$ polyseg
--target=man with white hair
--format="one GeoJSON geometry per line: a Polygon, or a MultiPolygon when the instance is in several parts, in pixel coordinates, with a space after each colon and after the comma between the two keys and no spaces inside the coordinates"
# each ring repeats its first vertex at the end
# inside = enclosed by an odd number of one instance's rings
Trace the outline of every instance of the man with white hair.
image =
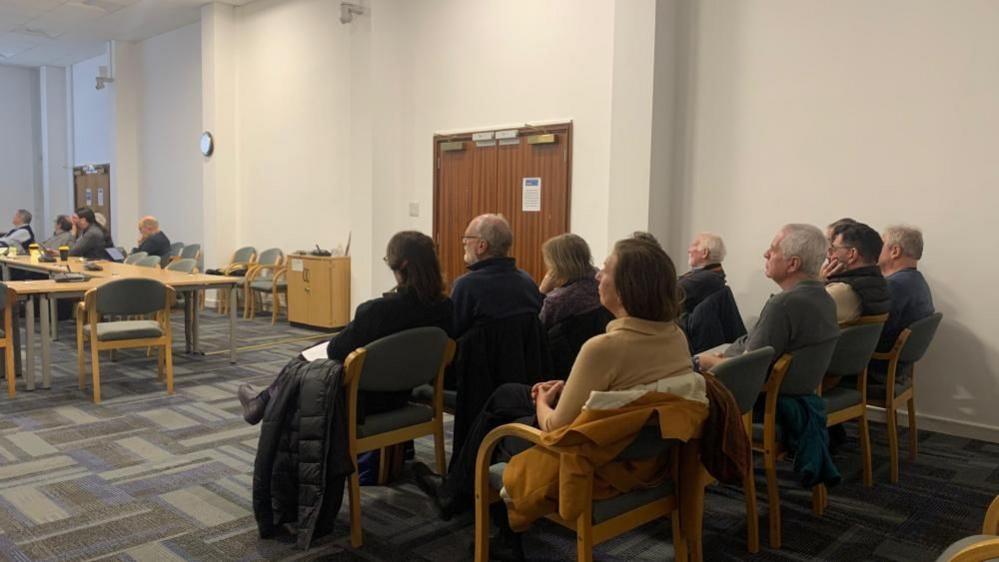
{"type": "Polygon", "coordinates": [[[684,311],[689,314],[706,298],[725,287],[725,274],[721,264],[726,254],[724,242],[719,235],[709,232],[702,232],[695,237],[688,248],[688,260],[691,270],[679,277],[678,282],[683,291],[684,296],[683,305],[684,311]]]}
{"type": "Polygon", "coordinates": [[[24,209],[20,209],[15,212],[12,222],[15,227],[0,238],[0,247],[11,247],[15,248],[20,252],[25,252],[30,245],[35,242],[35,237],[30,224],[32,217],[31,213],[24,209]]]}
{"type": "MultiPolygon", "coordinates": [[[[910,226],[898,225],[887,227],[882,235],[883,245],[878,261],[878,265],[886,279],[891,297],[891,306],[888,319],[882,331],[878,350],[884,352],[890,350],[901,331],[916,321],[934,314],[935,310],[930,289],[922,273],[916,269],[923,252],[923,237],[920,230],[910,226]]],[[[872,362],[869,374],[873,382],[884,384],[885,367],[882,362],[872,362]]]]}
{"type": "Polygon", "coordinates": [[[828,242],[822,231],[813,225],[801,224],[787,224],[779,230],[765,254],[765,275],[782,288],[781,292],[771,297],[765,305],[755,326],[726,349],[724,353],[704,353],[695,357],[695,369],[706,371],[728,358],[766,346],[775,348],[774,361],[785,352],[791,352],[837,337],[839,333],[835,303],[819,279],[819,272],[825,258],[828,242]]]}
{"type": "Polygon", "coordinates": [[[508,256],[513,240],[512,231],[506,219],[500,214],[485,214],[471,219],[462,238],[464,249],[464,260],[470,271],[454,281],[451,295],[455,316],[455,338],[459,337],[475,325],[530,313],[536,316],[540,312],[543,298],[532,278],[525,272],[516,267],[515,259],[508,256]]]}

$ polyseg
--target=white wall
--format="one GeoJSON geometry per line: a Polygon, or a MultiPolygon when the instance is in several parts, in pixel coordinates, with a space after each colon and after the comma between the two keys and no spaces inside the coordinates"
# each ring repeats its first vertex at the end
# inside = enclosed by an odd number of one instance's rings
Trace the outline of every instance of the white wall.
{"type": "Polygon", "coordinates": [[[762,274],[762,254],[780,224],[794,221],[823,225],[846,215],[879,227],[904,221],[923,227],[927,247],[921,265],[945,322],[919,371],[917,409],[924,419],[940,418],[938,427],[950,420],[999,428],[999,333],[996,329],[999,297],[993,283],[999,273],[995,258],[994,213],[999,204],[999,168],[995,152],[999,142],[999,34],[999,5],[988,0],[947,3],[894,0],[879,2],[829,2],[790,0],[737,3],[715,0],[697,3],[693,16],[693,73],[688,160],[684,233],[711,229],[724,235],[729,249],[726,270],[744,316],[756,316],[767,296],[778,289],[762,274]]]}
{"type": "MultiPolygon", "coordinates": [[[[24,208],[35,214],[41,214],[41,177],[39,87],[37,70],[10,66],[0,66],[0,112],[0,168],[3,172],[3,178],[0,182],[0,199],[3,203],[0,219],[0,231],[5,232],[11,228],[10,220],[17,209],[24,208]]],[[[46,232],[44,219],[32,223],[33,229],[39,232],[46,232]]]]}
{"type": "Polygon", "coordinates": [[[73,165],[110,163],[112,159],[111,134],[112,103],[110,86],[100,90],[95,90],[95,80],[98,73],[98,66],[108,66],[108,58],[106,54],[72,65],[73,151],[73,165]]]}
{"type": "MultiPolygon", "coordinates": [[[[138,202],[138,215],[156,215],[164,232],[174,241],[202,244],[203,230],[203,216],[197,210],[203,202],[202,177],[202,158],[198,150],[202,121],[201,30],[199,22],[147,40],[137,45],[140,69],[139,128],[140,187],[138,202]]],[[[133,230],[128,230],[127,226],[119,231],[122,244],[131,244],[133,230]]]]}
{"type": "Polygon", "coordinates": [[[71,151],[69,133],[69,118],[68,103],[69,97],[67,69],[62,67],[39,67],[40,123],[40,145],[42,161],[42,178],[41,189],[44,203],[36,217],[36,229],[43,240],[52,230],[51,224],[57,215],[69,213],[73,210],[71,151]]]}
{"type": "Polygon", "coordinates": [[[312,248],[317,243],[326,248],[345,243],[350,229],[350,73],[349,28],[339,25],[339,4],[322,0],[259,0],[237,10],[238,39],[236,120],[240,203],[240,244],[253,244],[259,251],[274,246],[289,251],[312,248]]]}

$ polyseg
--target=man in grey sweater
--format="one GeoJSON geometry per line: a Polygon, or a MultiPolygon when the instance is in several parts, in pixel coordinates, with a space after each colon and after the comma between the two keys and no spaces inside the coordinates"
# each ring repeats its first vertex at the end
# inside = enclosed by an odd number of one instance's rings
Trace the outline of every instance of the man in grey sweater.
{"type": "Polygon", "coordinates": [[[706,352],[695,358],[696,368],[706,371],[727,359],[767,345],[775,349],[774,361],[783,354],[837,337],[839,333],[835,303],[818,279],[819,271],[825,257],[828,242],[821,230],[814,226],[803,224],[788,224],[781,228],[765,254],[765,274],[782,288],[782,292],[772,296],[765,305],[755,326],[725,350],[723,354],[706,352]]]}

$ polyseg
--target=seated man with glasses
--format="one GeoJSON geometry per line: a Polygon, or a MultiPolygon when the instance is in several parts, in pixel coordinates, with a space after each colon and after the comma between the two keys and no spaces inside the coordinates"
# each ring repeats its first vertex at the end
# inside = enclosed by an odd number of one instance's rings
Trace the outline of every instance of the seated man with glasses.
{"type": "Polygon", "coordinates": [[[862,223],[842,224],[833,230],[828,255],[828,263],[833,272],[826,277],[826,289],[836,302],[837,312],[837,320],[840,324],[852,322],[861,316],[877,315],[889,312],[891,305],[891,299],[887,284],[878,265],[878,260],[882,250],[883,243],[880,234],[868,225],[862,223]]]}
{"type": "Polygon", "coordinates": [[[507,220],[500,214],[483,214],[471,220],[462,237],[464,256],[469,272],[454,281],[451,297],[454,305],[454,323],[455,337],[459,338],[473,326],[529,313],[538,316],[543,302],[543,297],[533,279],[524,271],[516,267],[515,259],[507,255],[512,245],[513,235],[507,220]]]}

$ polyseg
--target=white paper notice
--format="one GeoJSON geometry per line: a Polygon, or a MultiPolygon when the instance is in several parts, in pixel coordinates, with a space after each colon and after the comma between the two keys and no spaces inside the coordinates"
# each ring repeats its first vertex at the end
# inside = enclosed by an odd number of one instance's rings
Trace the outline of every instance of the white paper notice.
{"type": "Polygon", "coordinates": [[[325,359],[328,357],[327,353],[328,341],[325,340],[320,343],[301,352],[303,356],[307,361],[314,361],[320,359],[325,359]]]}
{"type": "Polygon", "coordinates": [[[304,271],[304,264],[303,260],[295,259],[291,259],[291,271],[300,272],[304,271]]]}
{"type": "Polygon", "coordinates": [[[541,208],[541,177],[524,177],[522,181],[522,211],[527,212],[540,212],[541,208]]]}

